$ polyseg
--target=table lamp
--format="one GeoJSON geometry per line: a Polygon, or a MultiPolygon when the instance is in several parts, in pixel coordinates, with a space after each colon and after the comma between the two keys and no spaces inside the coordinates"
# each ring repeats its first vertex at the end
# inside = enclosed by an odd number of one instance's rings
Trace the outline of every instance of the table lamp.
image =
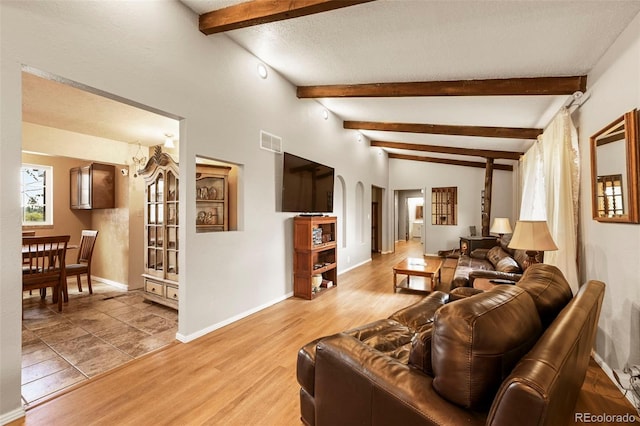
{"type": "Polygon", "coordinates": [[[523,266],[525,270],[532,264],[539,263],[536,257],[539,251],[552,251],[559,250],[550,234],[546,221],[517,221],[515,227],[512,238],[508,246],[509,248],[525,250],[528,257],[523,266]]]}
{"type": "Polygon", "coordinates": [[[500,242],[504,234],[510,234],[513,232],[509,222],[509,218],[495,218],[489,232],[495,234],[499,234],[498,242],[500,242]]]}

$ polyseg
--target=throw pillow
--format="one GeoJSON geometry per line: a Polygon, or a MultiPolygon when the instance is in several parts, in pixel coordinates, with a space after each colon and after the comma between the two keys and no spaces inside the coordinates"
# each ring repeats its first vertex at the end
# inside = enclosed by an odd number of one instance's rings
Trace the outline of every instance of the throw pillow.
{"type": "Polygon", "coordinates": [[[500,272],[511,273],[515,273],[522,272],[517,262],[506,252],[499,246],[497,246],[490,249],[487,254],[487,258],[493,265],[495,270],[500,272]]]}

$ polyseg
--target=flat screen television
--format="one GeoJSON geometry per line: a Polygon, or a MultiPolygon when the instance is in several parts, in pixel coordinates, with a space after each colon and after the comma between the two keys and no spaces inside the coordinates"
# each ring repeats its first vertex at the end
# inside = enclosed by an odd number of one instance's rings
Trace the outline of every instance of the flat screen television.
{"type": "Polygon", "coordinates": [[[282,212],[313,213],[331,213],[333,209],[334,168],[285,152],[283,160],[282,187],[282,212]]]}

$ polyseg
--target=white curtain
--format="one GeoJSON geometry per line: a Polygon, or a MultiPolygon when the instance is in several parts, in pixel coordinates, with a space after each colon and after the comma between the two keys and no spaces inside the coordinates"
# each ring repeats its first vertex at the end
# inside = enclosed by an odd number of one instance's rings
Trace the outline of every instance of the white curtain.
{"type": "Polygon", "coordinates": [[[526,153],[522,163],[523,181],[521,220],[546,220],[552,237],[558,247],[558,251],[547,251],[544,255],[544,262],[558,267],[566,277],[574,292],[578,290],[577,253],[577,241],[579,174],[579,156],[577,132],[573,124],[568,110],[565,108],[558,113],[539,138],[538,142],[526,153]]]}
{"type": "Polygon", "coordinates": [[[545,182],[543,168],[543,158],[542,141],[538,140],[522,157],[520,161],[521,191],[521,197],[520,220],[546,220],[547,216],[546,211],[545,182]]]}

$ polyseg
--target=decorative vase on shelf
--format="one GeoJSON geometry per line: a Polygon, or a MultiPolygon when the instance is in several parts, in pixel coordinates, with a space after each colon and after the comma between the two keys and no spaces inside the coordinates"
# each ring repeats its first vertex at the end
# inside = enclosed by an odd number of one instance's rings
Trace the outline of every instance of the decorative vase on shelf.
{"type": "Polygon", "coordinates": [[[313,292],[317,292],[320,287],[321,284],[323,279],[321,274],[314,274],[311,279],[312,289],[313,292]]]}

